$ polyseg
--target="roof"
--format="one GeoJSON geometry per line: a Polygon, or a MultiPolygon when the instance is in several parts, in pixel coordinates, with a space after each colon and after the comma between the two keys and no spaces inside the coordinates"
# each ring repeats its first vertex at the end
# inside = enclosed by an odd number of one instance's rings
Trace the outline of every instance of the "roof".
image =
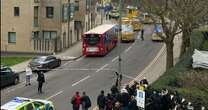
{"type": "Polygon", "coordinates": [[[85,34],[93,34],[91,33],[96,34],[102,34],[109,30],[110,29],[116,25],[114,24],[102,24],[104,25],[100,25],[90,30],[89,31],[84,33],[85,34]]]}
{"type": "Polygon", "coordinates": [[[15,109],[23,104],[27,103],[29,100],[30,99],[17,97],[16,98],[10,101],[2,106],[1,105],[1,109],[6,109],[13,110],[17,110],[15,109]]]}

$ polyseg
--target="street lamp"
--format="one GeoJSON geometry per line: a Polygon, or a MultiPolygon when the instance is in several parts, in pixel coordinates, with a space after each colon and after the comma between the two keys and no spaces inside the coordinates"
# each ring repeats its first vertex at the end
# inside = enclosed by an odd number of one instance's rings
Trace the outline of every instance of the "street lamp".
{"type": "Polygon", "coordinates": [[[121,46],[120,48],[121,43],[120,39],[122,38],[122,24],[121,19],[122,15],[121,17],[122,13],[122,10],[121,12],[122,6],[122,0],[120,0],[119,5],[119,32],[118,36],[119,34],[118,41],[118,48],[119,52],[118,63],[118,72],[120,77],[119,78],[119,83],[118,88],[120,91],[121,87],[122,74],[121,71],[121,60],[122,62],[121,55],[121,51],[120,53],[121,46]]]}

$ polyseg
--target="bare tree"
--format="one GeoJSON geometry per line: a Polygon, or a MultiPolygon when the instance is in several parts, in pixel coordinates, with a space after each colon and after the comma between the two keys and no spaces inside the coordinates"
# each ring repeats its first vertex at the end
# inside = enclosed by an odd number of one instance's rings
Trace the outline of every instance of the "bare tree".
{"type": "Polygon", "coordinates": [[[173,4],[172,4],[175,11],[175,13],[179,23],[180,23],[180,28],[182,31],[182,43],[180,55],[181,56],[185,53],[188,47],[190,47],[190,36],[193,30],[193,29],[198,27],[200,23],[203,24],[204,24],[204,19],[205,17],[208,13],[207,6],[208,8],[208,1],[206,0],[174,0],[173,4]]]}
{"type": "Polygon", "coordinates": [[[169,69],[173,67],[174,66],[173,61],[173,50],[174,42],[173,44],[174,37],[178,34],[182,32],[178,30],[180,25],[177,18],[176,20],[176,16],[178,16],[174,14],[176,13],[175,11],[177,10],[174,9],[172,3],[173,5],[174,0],[141,0],[141,5],[144,11],[145,11],[151,14],[153,16],[151,17],[154,22],[155,25],[157,25],[156,21],[159,21],[157,20],[155,18],[156,15],[158,20],[159,19],[160,22],[161,20],[161,24],[164,34],[158,33],[159,37],[162,38],[166,46],[167,53],[166,62],[166,69],[169,69]]]}

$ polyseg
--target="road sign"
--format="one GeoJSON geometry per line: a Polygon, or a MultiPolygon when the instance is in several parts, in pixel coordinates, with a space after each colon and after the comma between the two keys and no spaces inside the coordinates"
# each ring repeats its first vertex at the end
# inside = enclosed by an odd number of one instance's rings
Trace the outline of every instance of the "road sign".
{"type": "Polygon", "coordinates": [[[145,107],[145,92],[141,90],[137,90],[137,94],[136,98],[137,102],[137,106],[144,109],[145,107]]]}

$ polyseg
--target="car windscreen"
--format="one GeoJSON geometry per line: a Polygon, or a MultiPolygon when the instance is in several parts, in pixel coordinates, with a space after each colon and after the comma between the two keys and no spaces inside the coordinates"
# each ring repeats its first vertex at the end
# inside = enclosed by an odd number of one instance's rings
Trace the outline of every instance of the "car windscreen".
{"type": "Polygon", "coordinates": [[[42,62],[46,60],[46,57],[34,57],[32,60],[35,62],[42,62]]]}
{"type": "Polygon", "coordinates": [[[131,26],[126,25],[122,25],[122,32],[133,32],[133,30],[131,26]]]}
{"type": "Polygon", "coordinates": [[[88,34],[85,36],[85,40],[88,45],[95,45],[99,43],[100,39],[100,38],[98,34],[88,34]]]}

